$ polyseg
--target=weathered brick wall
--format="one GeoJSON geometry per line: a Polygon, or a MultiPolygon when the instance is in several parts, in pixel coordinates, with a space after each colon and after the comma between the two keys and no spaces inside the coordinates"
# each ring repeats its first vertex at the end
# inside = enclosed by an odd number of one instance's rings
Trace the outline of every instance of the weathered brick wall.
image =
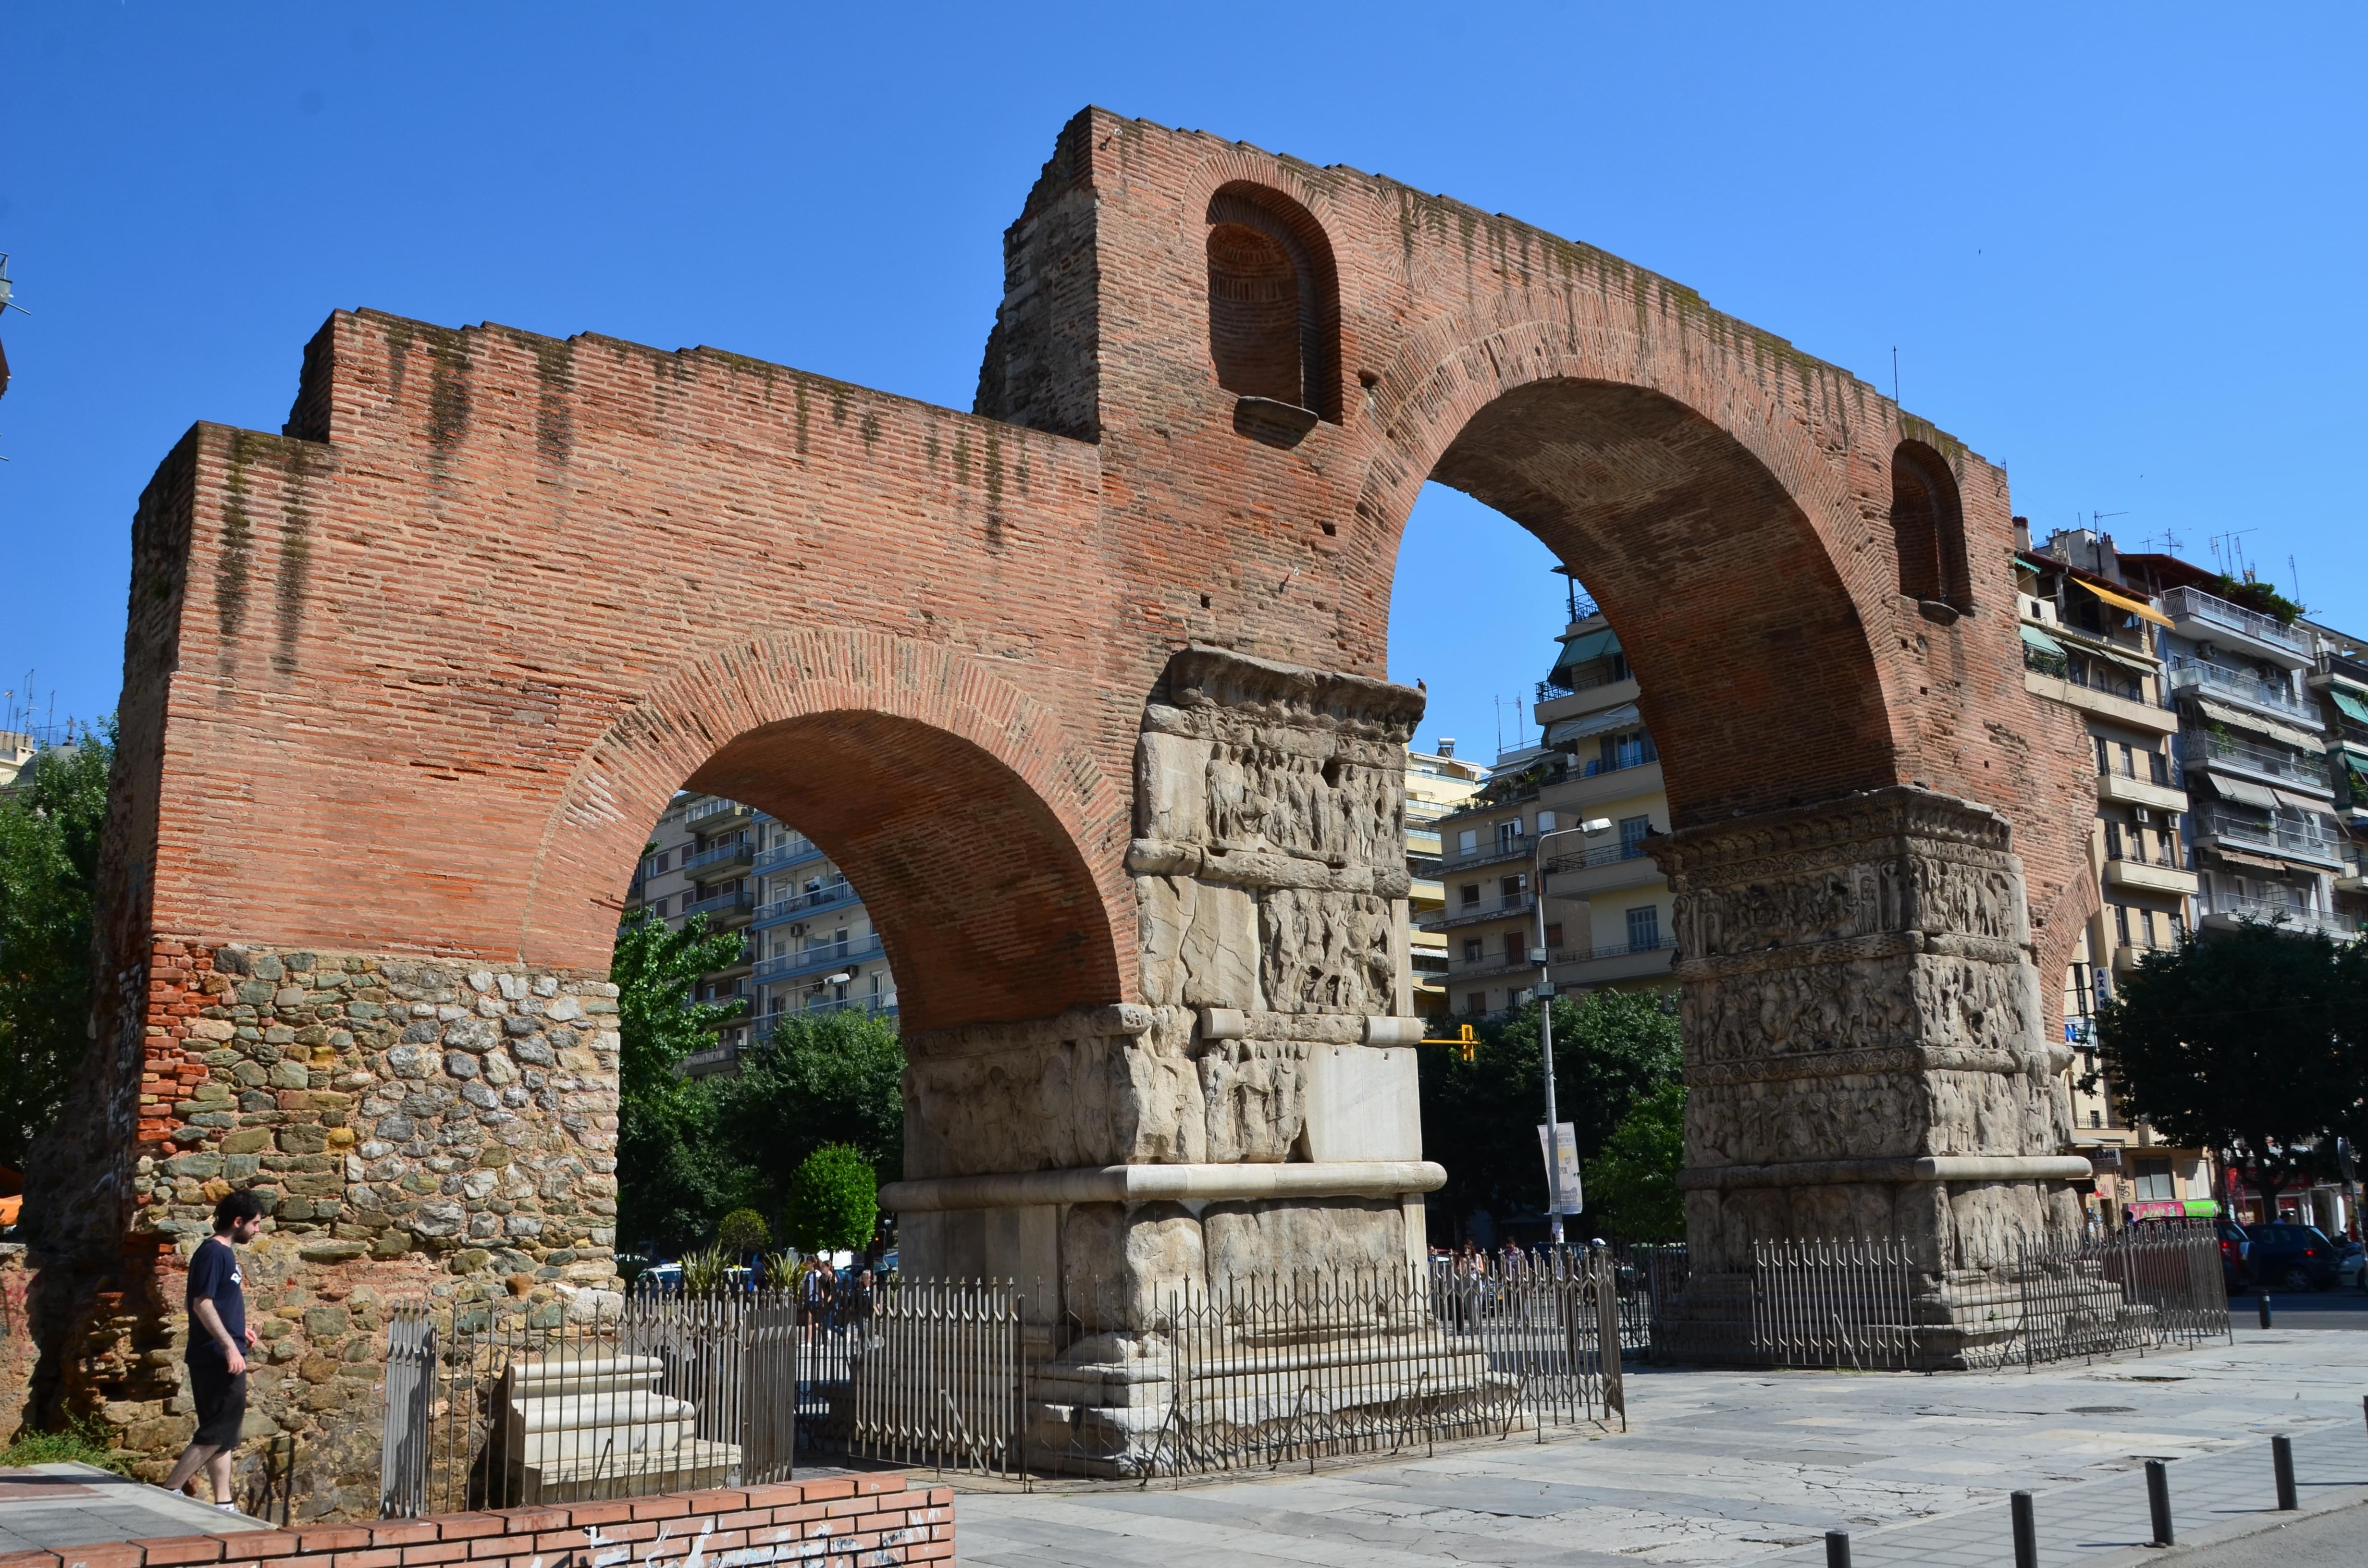
{"type": "Polygon", "coordinates": [[[911,1489],[900,1475],[867,1474],[615,1501],[473,1512],[372,1524],[162,1538],[0,1554],[0,1568],[176,1568],[188,1564],[273,1564],[277,1568],[419,1568],[463,1562],[486,1568],[627,1568],[668,1558],[740,1568],[791,1562],[827,1568],[871,1568],[951,1560],[955,1552],[952,1497],[948,1488],[911,1489]]]}

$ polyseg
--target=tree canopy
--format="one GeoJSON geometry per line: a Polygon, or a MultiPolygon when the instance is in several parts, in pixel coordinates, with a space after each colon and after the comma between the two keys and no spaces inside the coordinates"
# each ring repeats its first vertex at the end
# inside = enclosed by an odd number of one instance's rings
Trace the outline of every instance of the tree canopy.
{"type": "Polygon", "coordinates": [[[2099,1013],[2098,1035],[2104,1074],[2122,1115],[2146,1119],[2173,1144],[2215,1150],[2269,1199],[2328,1168],[2335,1134],[2358,1135],[2368,1090],[2368,955],[2323,935],[2250,923],[2192,934],[2173,951],[2148,953],[2099,1013]]]}
{"type": "Polygon", "coordinates": [[[1668,1083],[1636,1102],[1607,1139],[1598,1157],[1584,1165],[1587,1203],[1596,1217],[1588,1229],[1593,1233],[1623,1242],[1673,1242],[1684,1240],[1684,1204],[1676,1179],[1683,1165],[1686,1088],[1680,1083],[1668,1083]]]}
{"type": "MultiPolygon", "coordinates": [[[[1497,1217],[1543,1212],[1546,1200],[1544,1166],[1534,1130],[1543,1119],[1543,1085],[1536,1006],[1509,1017],[1478,1022],[1474,1060],[1466,1063],[1453,1048],[1425,1046],[1420,1058],[1423,1140],[1426,1156],[1446,1166],[1450,1177],[1434,1202],[1438,1212],[1459,1217],[1485,1208],[1497,1217]]],[[[1582,1167],[1595,1160],[1634,1108],[1679,1080],[1682,1060],[1680,1028],[1672,996],[1658,993],[1595,991],[1579,999],[1556,998],[1553,1004],[1558,1113],[1574,1125],[1582,1167]]]]}
{"type": "Polygon", "coordinates": [[[777,1235],[792,1235],[792,1186],[802,1162],[827,1144],[848,1145],[878,1179],[902,1174],[902,1047],[892,1022],[860,1012],[777,1015],[770,1037],[741,1052],[738,1075],[683,1079],[679,1064],[713,1040],[709,1025],[734,1017],[740,1005],[692,1004],[690,992],[700,975],[726,967],[741,950],[737,934],[709,934],[699,918],[675,932],[655,918],[630,923],[621,930],[610,975],[620,987],[620,1240],[629,1246],[677,1249],[704,1242],[737,1210],[752,1210],[777,1235]]]}
{"type": "Polygon", "coordinates": [[[97,875],[115,744],[112,722],[72,744],[41,751],[0,798],[0,1164],[22,1170],[34,1141],[52,1121],[89,1043],[97,875]]]}

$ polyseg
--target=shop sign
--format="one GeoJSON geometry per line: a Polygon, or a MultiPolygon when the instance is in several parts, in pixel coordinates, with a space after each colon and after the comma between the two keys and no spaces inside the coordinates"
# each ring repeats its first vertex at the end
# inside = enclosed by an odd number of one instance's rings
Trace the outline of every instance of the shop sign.
{"type": "Polygon", "coordinates": [[[2129,1204],[2129,1217],[2135,1220],[2192,1218],[2217,1218],[2221,1210],[2217,1201],[2206,1199],[2192,1199],[2181,1200],[2146,1200],[2129,1204]]]}

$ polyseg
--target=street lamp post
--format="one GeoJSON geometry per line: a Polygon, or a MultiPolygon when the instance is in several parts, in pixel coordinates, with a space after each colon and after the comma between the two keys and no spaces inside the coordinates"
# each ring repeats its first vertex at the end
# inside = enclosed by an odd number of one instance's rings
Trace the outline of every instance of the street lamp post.
{"type": "Polygon", "coordinates": [[[1610,819],[1586,819],[1573,828],[1558,829],[1538,835],[1533,851],[1531,887],[1536,916],[1537,943],[1529,955],[1541,971],[1536,994],[1541,1010],[1540,1031],[1545,1096],[1546,1130],[1545,1142],[1550,1190],[1549,1216],[1551,1243],[1558,1248],[1565,1244],[1559,1165],[1558,1120],[1555,1070],[1553,1058],[1551,951],[1545,941],[1544,844],[1550,838],[1572,834],[1595,835],[1610,829],[1610,819]]]}

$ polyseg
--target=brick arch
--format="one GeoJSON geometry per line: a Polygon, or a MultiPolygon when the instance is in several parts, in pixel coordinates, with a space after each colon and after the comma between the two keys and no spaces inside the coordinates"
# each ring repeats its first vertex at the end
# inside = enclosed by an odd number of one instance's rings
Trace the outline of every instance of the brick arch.
{"type": "Polygon", "coordinates": [[[1133,966],[1132,892],[1120,868],[1131,806],[1051,710],[976,658],[942,645],[844,629],[773,633],[705,652],[657,683],[583,756],[541,837],[518,937],[522,955],[559,947],[558,960],[594,970],[605,966],[617,905],[654,821],[677,789],[689,786],[746,801],[805,831],[850,875],[882,935],[908,1028],[1027,1018],[1068,1006],[1120,1000],[1133,966]]]}
{"type": "Polygon", "coordinates": [[[1372,410],[1378,437],[1356,505],[1360,535],[1385,589],[1406,518],[1426,478],[1463,490],[1528,527],[1587,583],[1617,629],[1642,684],[1641,709],[1660,742],[1676,820],[1693,824],[1900,781],[1899,743],[1884,676],[1833,540],[1862,537],[1865,508],[1842,472],[1817,451],[1782,380],[1751,374],[1742,355],[1645,353],[1637,341],[1567,320],[1464,320],[1423,332],[1380,379],[1372,410]]]}

